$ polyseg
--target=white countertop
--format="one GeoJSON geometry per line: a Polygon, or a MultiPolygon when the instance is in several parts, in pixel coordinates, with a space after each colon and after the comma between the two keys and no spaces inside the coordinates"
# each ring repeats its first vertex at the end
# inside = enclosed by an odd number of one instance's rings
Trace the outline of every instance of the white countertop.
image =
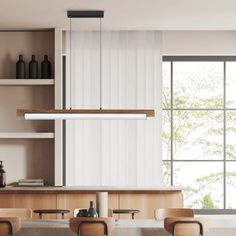
{"type": "Polygon", "coordinates": [[[180,191],[184,188],[180,187],[166,186],[138,186],[140,187],[132,186],[54,186],[34,187],[19,187],[7,186],[7,187],[0,189],[0,193],[2,191],[112,191],[120,191],[118,192],[127,191],[180,191]]]}

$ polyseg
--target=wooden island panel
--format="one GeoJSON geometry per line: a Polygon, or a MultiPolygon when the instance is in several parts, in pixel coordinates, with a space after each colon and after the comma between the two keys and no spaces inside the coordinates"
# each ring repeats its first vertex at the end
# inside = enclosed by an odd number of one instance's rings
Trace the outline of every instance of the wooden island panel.
{"type": "MultiPolygon", "coordinates": [[[[122,188],[114,189],[105,189],[101,188],[93,189],[87,189],[64,187],[21,188],[8,187],[4,189],[0,189],[0,208],[31,208],[32,210],[39,209],[66,209],[70,210],[70,214],[65,214],[65,218],[73,217],[74,209],[79,208],[89,208],[89,201],[96,201],[96,192],[109,192],[109,212],[110,214],[112,209],[136,209],[141,211],[135,215],[136,219],[154,219],[154,210],[157,208],[176,208],[183,207],[183,197],[181,189],[175,187],[171,188],[153,189],[120,189],[122,188]]],[[[120,215],[114,214],[114,218],[131,218],[131,215],[120,215]]],[[[61,218],[61,215],[43,215],[43,218],[61,218]]],[[[38,214],[33,214],[33,218],[38,218],[38,214]]]]}
{"type": "MultiPolygon", "coordinates": [[[[54,208],[55,209],[57,208],[56,201],[57,197],[56,194],[52,194],[48,195],[44,194],[0,194],[0,208],[29,208],[33,210],[40,209],[50,209],[54,208]]],[[[56,215],[52,214],[50,215],[43,215],[43,218],[47,219],[51,219],[56,218],[56,215]]],[[[39,218],[37,214],[33,213],[33,218],[39,218]]]]}
{"type": "Polygon", "coordinates": [[[15,199],[15,195],[13,194],[0,194],[0,208],[14,208],[15,199]]]}
{"type": "MultiPolygon", "coordinates": [[[[183,196],[181,192],[174,192],[170,193],[163,193],[155,194],[151,193],[137,194],[130,195],[132,194],[120,194],[120,209],[135,209],[140,210],[140,213],[135,214],[135,219],[153,219],[154,217],[154,210],[157,208],[182,208],[183,206],[183,196]]],[[[118,217],[121,218],[131,218],[131,216],[129,215],[123,215],[123,214],[118,217]]]]}

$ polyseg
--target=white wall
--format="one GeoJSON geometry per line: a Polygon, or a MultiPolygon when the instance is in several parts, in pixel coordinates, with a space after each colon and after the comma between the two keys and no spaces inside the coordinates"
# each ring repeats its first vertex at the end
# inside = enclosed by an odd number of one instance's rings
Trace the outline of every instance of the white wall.
{"type": "MultiPolygon", "coordinates": [[[[146,121],[67,121],[66,168],[66,185],[87,185],[100,186],[104,185],[129,186],[154,186],[161,183],[162,168],[161,167],[161,118],[161,32],[130,32],[115,31],[111,32],[104,32],[102,38],[102,86],[102,108],[154,108],[157,116],[146,121]]],[[[72,73],[72,106],[75,108],[99,108],[99,55],[98,32],[78,32],[72,34],[72,73]]],[[[68,107],[70,99],[68,95],[67,100],[68,107]]]]}
{"type": "Polygon", "coordinates": [[[164,31],[163,34],[163,50],[162,48],[163,55],[225,55],[236,55],[236,31],[164,31]]]}

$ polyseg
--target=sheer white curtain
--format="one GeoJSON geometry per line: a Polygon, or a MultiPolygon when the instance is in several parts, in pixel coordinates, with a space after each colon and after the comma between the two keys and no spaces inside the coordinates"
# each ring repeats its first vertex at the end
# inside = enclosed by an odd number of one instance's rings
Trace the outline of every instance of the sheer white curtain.
{"type": "MultiPolygon", "coordinates": [[[[74,108],[99,108],[102,102],[102,108],[154,108],[156,112],[156,117],[143,121],[67,121],[66,146],[66,185],[71,186],[77,185],[82,186],[154,186],[160,184],[162,173],[161,142],[162,133],[161,128],[161,70],[162,66],[161,49],[161,32],[112,31],[102,33],[102,98],[100,102],[99,60],[100,56],[99,49],[99,32],[72,32],[72,71],[72,96],[71,103],[74,108]]],[[[67,105],[70,106],[69,82],[67,88],[67,105]]]]}

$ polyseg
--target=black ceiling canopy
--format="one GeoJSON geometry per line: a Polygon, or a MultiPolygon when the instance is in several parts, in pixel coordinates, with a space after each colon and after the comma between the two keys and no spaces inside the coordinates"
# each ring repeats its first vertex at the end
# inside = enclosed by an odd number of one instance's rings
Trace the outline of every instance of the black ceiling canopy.
{"type": "Polygon", "coordinates": [[[77,11],[71,10],[73,11],[67,11],[67,14],[68,18],[103,18],[104,16],[104,11],[83,11],[81,10],[77,11]]]}

